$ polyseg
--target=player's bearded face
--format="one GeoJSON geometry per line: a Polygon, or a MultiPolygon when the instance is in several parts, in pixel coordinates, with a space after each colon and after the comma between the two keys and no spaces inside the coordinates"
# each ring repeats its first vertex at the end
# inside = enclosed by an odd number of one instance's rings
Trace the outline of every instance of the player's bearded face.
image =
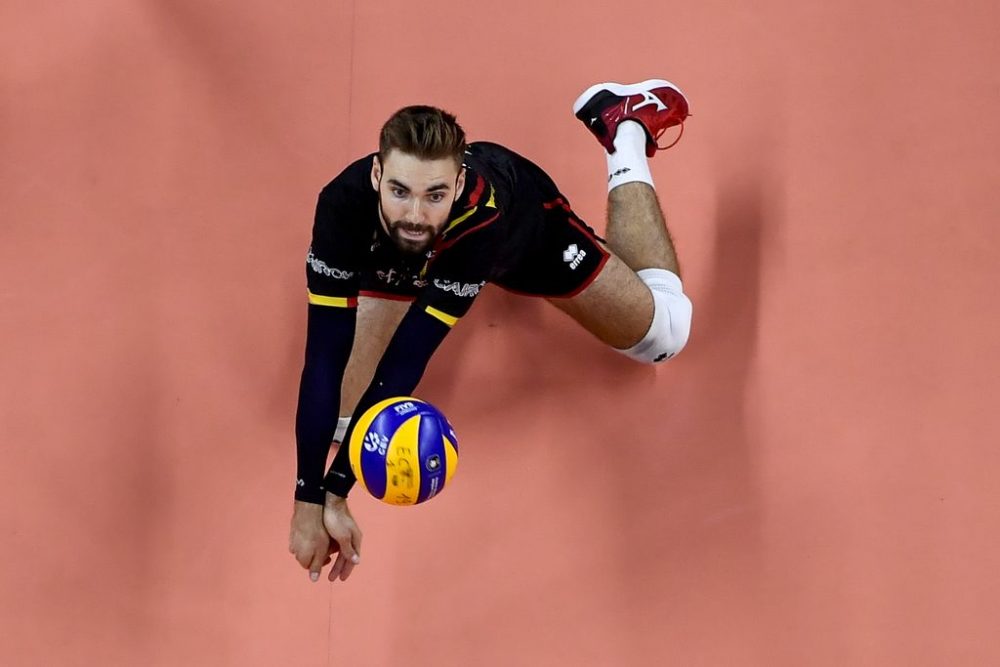
{"type": "Polygon", "coordinates": [[[382,224],[397,247],[406,254],[422,254],[428,250],[447,225],[452,205],[464,187],[464,173],[451,159],[423,160],[393,149],[383,162],[375,158],[372,173],[372,183],[379,195],[379,211],[382,224]]]}

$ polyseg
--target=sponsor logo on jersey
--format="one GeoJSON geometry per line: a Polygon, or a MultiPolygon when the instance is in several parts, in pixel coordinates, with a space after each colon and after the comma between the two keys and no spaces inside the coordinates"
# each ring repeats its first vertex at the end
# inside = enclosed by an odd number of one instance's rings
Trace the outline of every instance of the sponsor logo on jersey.
{"type": "Polygon", "coordinates": [[[354,277],[354,272],[344,270],[331,267],[321,260],[315,257],[312,248],[310,248],[306,260],[312,271],[321,275],[327,276],[339,280],[347,280],[354,277]]]}
{"type": "Polygon", "coordinates": [[[575,244],[570,244],[563,253],[563,260],[570,265],[570,270],[576,270],[586,256],[586,251],[580,248],[575,244]]]}
{"type": "Polygon", "coordinates": [[[388,271],[380,270],[376,270],[376,275],[377,279],[390,285],[399,285],[402,281],[403,277],[402,273],[398,272],[394,269],[389,269],[388,271]]]}
{"type": "Polygon", "coordinates": [[[485,281],[477,283],[466,284],[454,281],[437,279],[435,277],[433,284],[438,288],[444,291],[453,293],[460,297],[471,298],[477,296],[480,291],[485,284],[485,281]]]}

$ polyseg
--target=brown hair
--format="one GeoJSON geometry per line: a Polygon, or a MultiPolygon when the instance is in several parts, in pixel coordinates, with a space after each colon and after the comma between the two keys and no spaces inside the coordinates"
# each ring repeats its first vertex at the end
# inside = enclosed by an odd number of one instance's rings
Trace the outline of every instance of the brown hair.
{"type": "Polygon", "coordinates": [[[379,148],[379,158],[384,161],[390,151],[395,149],[423,160],[433,160],[451,158],[461,167],[466,149],[465,132],[457,122],[455,116],[435,107],[418,105],[405,107],[393,114],[383,126],[380,133],[379,148]]]}

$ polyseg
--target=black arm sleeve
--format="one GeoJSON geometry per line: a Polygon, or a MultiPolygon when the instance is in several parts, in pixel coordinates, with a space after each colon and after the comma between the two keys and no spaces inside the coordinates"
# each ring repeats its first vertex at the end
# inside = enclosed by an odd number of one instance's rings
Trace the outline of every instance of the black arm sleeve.
{"type": "Polygon", "coordinates": [[[376,370],[372,382],[360,400],[344,439],[324,480],[324,489],[338,496],[346,497],[356,480],[349,463],[349,446],[351,435],[358,419],[366,410],[380,401],[393,397],[411,395],[419,382],[430,359],[451,328],[419,307],[413,305],[403,318],[376,370]]]}
{"type": "Polygon", "coordinates": [[[356,321],[356,308],[343,308],[309,305],[305,361],[301,380],[296,419],[297,469],[296,500],[319,504],[324,504],[323,472],[339,416],[339,406],[342,381],[353,343],[356,321]]]}

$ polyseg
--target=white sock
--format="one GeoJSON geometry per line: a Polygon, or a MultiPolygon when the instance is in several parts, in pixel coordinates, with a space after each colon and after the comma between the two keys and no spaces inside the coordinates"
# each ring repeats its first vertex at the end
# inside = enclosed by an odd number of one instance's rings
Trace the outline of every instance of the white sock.
{"type": "Polygon", "coordinates": [[[623,184],[633,182],[642,182],[654,186],[645,151],[647,137],[645,131],[641,125],[634,121],[625,121],[619,124],[614,142],[616,151],[612,154],[607,154],[607,161],[609,178],[608,183],[609,191],[623,184]]]}

